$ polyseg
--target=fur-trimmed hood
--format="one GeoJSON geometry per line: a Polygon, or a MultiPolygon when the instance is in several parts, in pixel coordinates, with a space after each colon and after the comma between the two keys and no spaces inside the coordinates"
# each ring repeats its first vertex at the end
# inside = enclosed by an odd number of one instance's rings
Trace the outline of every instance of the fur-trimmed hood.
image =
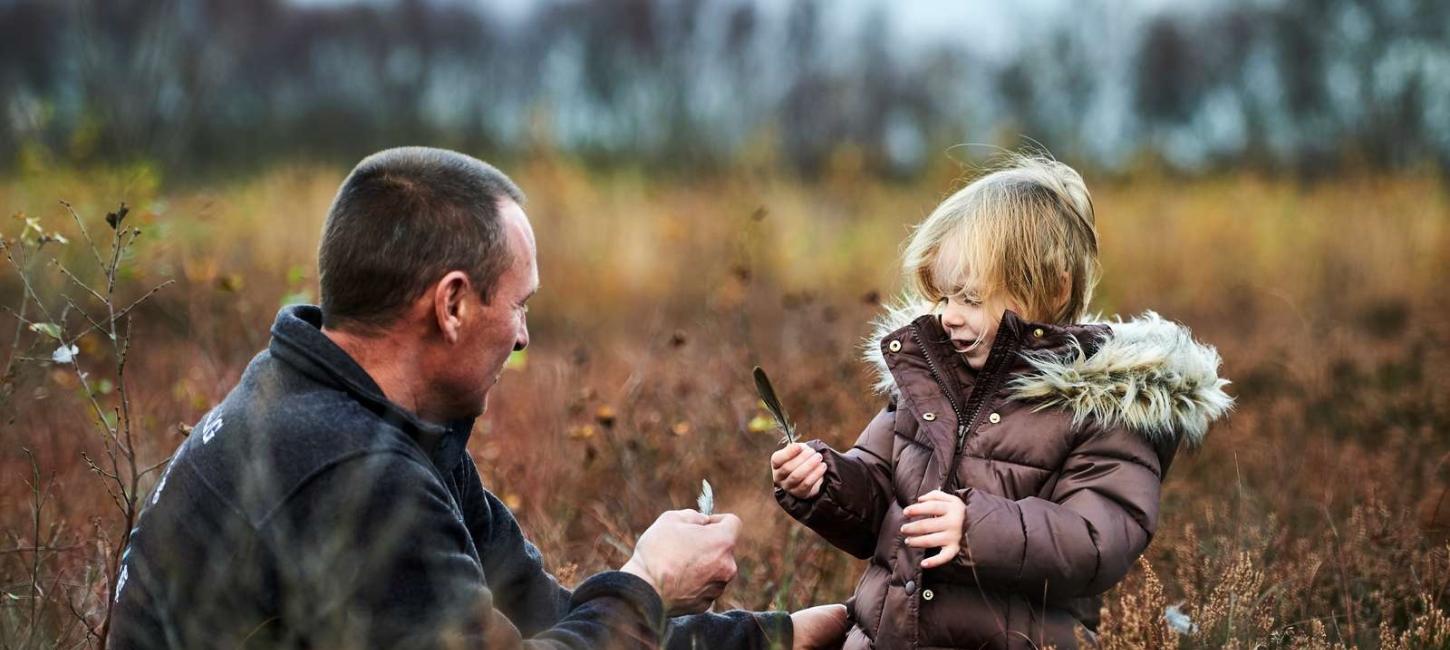
{"type": "MultiPolygon", "coordinates": [[[[1060,407],[1072,413],[1074,424],[1091,418],[1107,426],[1123,425],[1156,442],[1182,437],[1192,448],[1201,444],[1211,423],[1225,416],[1232,408],[1235,400],[1223,390],[1230,382],[1217,374],[1221,359],[1214,347],[1194,340],[1188,328],[1149,311],[1129,320],[1095,320],[1072,328],[1063,346],[1019,353],[1026,366],[1005,382],[1009,398],[1039,404],[1038,408],[1060,407]]],[[[879,342],[927,312],[919,307],[896,307],[875,320],[873,334],[864,347],[865,359],[877,371],[876,391],[887,394],[897,392],[896,381],[887,366],[879,342]]],[[[1053,327],[1056,332],[1070,331],[1053,327]]]]}

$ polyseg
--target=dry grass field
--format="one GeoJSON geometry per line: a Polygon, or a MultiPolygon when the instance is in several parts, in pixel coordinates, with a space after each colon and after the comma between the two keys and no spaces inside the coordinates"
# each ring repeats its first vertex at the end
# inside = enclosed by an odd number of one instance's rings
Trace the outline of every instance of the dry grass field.
{"type": "MultiPolygon", "coordinates": [[[[1218,347],[1239,406],[1196,453],[1180,455],[1168,478],[1160,530],[1138,570],[1110,594],[1104,622],[1108,647],[1450,647],[1450,189],[1434,174],[1342,177],[1309,185],[1245,175],[1181,179],[1139,173],[1126,178],[1088,178],[1096,202],[1105,275],[1094,306],[1107,315],[1156,310],[1218,347]],[[1192,621],[1176,631],[1163,617],[1171,605],[1192,621]]],[[[539,238],[543,291],[531,306],[532,345],[499,385],[470,445],[488,487],[505,499],[566,583],[622,563],[634,537],[663,509],[691,506],[702,478],[714,484],[718,507],[743,517],[740,573],[721,605],[784,609],[849,597],[862,566],[792,522],[771,499],[767,458],[777,443],[752,392],[750,367],[766,366],[804,434],[847,448],[881,402],[857,353],[870,319],[897,288],[896,256],[907,229],[961,181],[963,170],[947,164],[909,183],[886,183],[860,174],[847,160],[821,178],[806,180],[750,169],[699,177],[593,170],[563,159],[541,158],[511,164],[539,238]]],[[[84,281],[103,284],[102,269],[59,200],[70,202],[94,234],[111,235],[103,216],[124,200],[142,233],[115,273],[119,305],[173,280],[134,312],[123,386],[116,382],[110,338],[92,332],[75,344],[87,380],[51,360],[56,341],[16,322],[24,295],[17,268],[0,259],[0,361],[7,367],[0,402],[0,645],[17,648],[96,645],[114,545],[125,528],[102,476],[82,457],[105,458],[105,440],[90,399],[108,415],[120,412],[123,390],[139,468],[165,459],[185,428],[223,396],[258,349],[279,304],[315,298],[315,248],[326,207],[345,169],[287,166],[222,184],[171,187],[146,167],[77,172],[35,165],[0,183],[1,230],[11,251],[58,232],[25,267],[37,294],[59,315],[66,295],[96,319],[105,310],[46,260],[57,259],[84,281]]],[[[72,308],[65,332],[79,332],[86,320],[72,308]]]]}

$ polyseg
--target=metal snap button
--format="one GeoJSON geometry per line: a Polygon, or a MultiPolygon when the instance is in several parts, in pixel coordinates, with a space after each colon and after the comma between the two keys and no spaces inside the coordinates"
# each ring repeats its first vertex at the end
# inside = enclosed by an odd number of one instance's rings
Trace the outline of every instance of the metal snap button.
{"type": "Polygon", "coordinates": [[[934,594],[932,590],[928,588],[922,590],[922,596],[923,600],[929,601],[934,598],[934,594]]]}
{"type": "Polygon", "coordinates": [[[899,352],[902,346],[900,340],[892,340],[888,345],[889,351],[894,353],[899,352]]]}
{"type": "Polygon", "coordinates": [[[928,412],[923,414],[922,418],[928,422],[936,420],[936,416],[933,412],[928,412]]]}
{"type": "Polygon", "coordinates": [[[988,420],[990,423],[995,424],[1000,422],[1001,418],[999,414],[994,412],[989,415],[988,420]]]}

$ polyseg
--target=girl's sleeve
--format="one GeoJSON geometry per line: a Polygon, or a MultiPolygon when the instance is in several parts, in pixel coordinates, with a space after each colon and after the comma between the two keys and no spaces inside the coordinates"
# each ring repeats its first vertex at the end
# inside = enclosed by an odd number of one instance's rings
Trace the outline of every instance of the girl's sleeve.
{"type": "Polygon", "coordinates": [[[811,499],[799,499],[777,487],[774,492],[778,503],[793,517],[839,548],[859,558],[869,558],[874,550],[878,531],[888,506],[891,493],[891,463],[896,409],[893,401],[868,424],[855,445],[845,453],[837,452],[819,440],[805,443],[823,455],[827,467],[820,492],[811,499]]]}
{"type": "Polygon", "coordinates": [[[1016,501],[970,488],[955,491],[966,505],[963,548],[954,562],[941,569],[949,579],[998,585],[1034,598],[1049,600],[1089,596],[1106,591],[1123,578],[1149,542],[1156,528],[1163,464],[1168,460],[1142,434],[1120,427],[1108,429],[1092,426],[1083,431],[1084,438],[1066,458],[1057,481],[1047,498],[1030,497],[1016,501]]]}

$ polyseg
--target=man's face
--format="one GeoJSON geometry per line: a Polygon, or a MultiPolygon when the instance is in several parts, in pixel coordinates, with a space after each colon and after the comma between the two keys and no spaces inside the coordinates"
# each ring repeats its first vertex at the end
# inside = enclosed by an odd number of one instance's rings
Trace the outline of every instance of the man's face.
{"type": "Polygon", "coordinates": [[[497,382],[511,352],[524,349],[529,343],[526,302],[537,292],[539,286],[534,235],[525,213],[518,204],[510,200],[501,200],[500,213],[512,258],[510,266],[499,277],[487,303],[483,302],[476,288],[463,298],[465,305],[457,342],[446,351],[448,358],[443,361],[446,386],[440,386],[453,403],[449,409],[459,417],[475,417],[485,410],[488,393],[497,382]]]}

